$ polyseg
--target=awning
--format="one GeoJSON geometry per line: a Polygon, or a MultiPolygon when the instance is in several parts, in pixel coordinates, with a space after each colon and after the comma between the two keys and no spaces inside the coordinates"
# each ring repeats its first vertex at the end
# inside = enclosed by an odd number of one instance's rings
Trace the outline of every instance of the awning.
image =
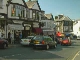
{"type": "Polygon", "coordinates": [[[34,32],[37,33],[42,33],[42,29],[40,28],[34,28],[34,32]]]}

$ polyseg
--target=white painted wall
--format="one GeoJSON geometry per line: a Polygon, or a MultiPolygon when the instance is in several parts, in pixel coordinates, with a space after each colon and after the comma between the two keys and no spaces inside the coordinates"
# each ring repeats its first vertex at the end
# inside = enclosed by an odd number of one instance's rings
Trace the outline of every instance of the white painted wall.
{"type": "Polygon", "coordinates": [[[0,3],[2,3],[2,8],[0,8],[0,13],[4,13],[7,14],[7,7],[6,6],[7,0],[3,0],[3,2],[1,2],[0,3]]]}
{"type": "Polygon", "coordinates": [[[79,26],[80,28],[80,21],[78,21],[78,23],[74,25],[73,26],[73,33],[76,35],[80,35],[79,26]]]}

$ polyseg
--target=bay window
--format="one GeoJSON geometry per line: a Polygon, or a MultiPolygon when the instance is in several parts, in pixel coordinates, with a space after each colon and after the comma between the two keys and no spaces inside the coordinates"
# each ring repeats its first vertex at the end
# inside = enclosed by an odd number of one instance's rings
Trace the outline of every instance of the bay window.
{"type": "Polygon", "coordinates": [[[12,5],[11,8],[11,16],[21,17],[25,17],[25,8],[22,6],[16,5],[12,5]]]}

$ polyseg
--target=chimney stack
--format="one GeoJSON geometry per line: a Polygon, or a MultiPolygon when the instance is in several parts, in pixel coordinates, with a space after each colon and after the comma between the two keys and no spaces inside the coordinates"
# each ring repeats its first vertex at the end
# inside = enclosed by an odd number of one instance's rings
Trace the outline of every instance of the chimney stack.
{"type": "Polygon", "coordinates": [[[30,1],[32,0],[27,0],[30,1]]]}
{"type": "Polygon", "coordinates": [[[37,2],[39,1],[37,0],[32,0],[37,2]]]}
{"type": "Polygon", "coordinates": [[[58,19],[60,19],[65,15],[61,14],[57,16],[60,18],[58,19]]]}
{"type": "Polygon", "coordinates": [[[55,16],[55,19],[58,19],[58,16],[55,16]]]}

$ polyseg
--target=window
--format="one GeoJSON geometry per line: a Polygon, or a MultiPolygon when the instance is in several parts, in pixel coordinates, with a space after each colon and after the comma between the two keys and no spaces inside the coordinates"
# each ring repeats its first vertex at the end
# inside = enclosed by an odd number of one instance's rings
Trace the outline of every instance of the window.
{"type": "Polygon", "coordinates": [[[0,0],[0,8],[4,7],[3,6],[3,0],[0,0]]]}
{"type": "Polygon", "coordinates": [[[79,26],[79,30],[80,32],[80,28],[79,26]]]}
{"type": "Polygon", "coordinates": [[[68,26],[64,26],[63,29],[64,32],[67,32],[68,30],[68,26]]]}
{"type": "Polygon", "coordinates": [[[73,31],[73,27],[71,26],[69,26],[69,31],[73,31]]]}
{"type": "Polygon", "coordinates": [[[64,26],[68,26],[69,24],[69,22],[68,21],[64,21],[64,26]]]}
{"type": "Polygon", "coordinates": [[[34,20],[36,17],[35,10],[34,9],[32,15],[34,20]]]}
{"type": "Polygon", "coordinates": [[[15,5],[12,5],[11,10],[11,16],[16,16],[16,10],[15,5]]]}
{"type": "Polygon", "coordinates": [[[36,12],[36,19],[39,20],[39,12],[36,12]]]}
{"type": "Polygon", "coordinates": [[[44,26],[46,26],[46,22],[43,22],[44,26]]]}
{"type": "Polygon", "coordinates": [[[12,5],[11,10],[11,16],[24,17],[25,17],[25,8],[22,6],[16,5],[12,5]]]}

